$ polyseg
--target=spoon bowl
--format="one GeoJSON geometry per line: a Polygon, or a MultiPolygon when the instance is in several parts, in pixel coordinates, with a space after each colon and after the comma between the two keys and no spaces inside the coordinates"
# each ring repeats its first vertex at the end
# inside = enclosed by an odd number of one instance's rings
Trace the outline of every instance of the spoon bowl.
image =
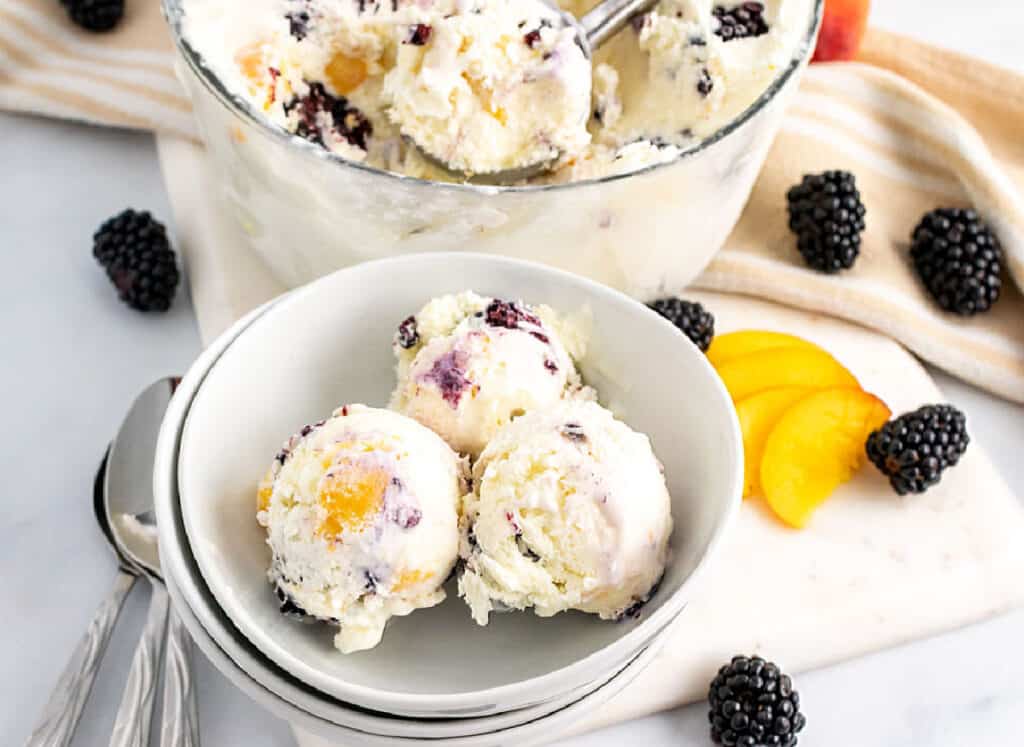
{"type": "Polygon", "coordinates": [[[176,379],[164,378],[151,385],[137,398],[111,446],[108,456],[110,468],[106,470],[103,498],[107,526],[119,551],[151,578],[162,579],[152,507],[153,502],[151,485],[157,434],[166,409],[174,390],[176,379]]]}

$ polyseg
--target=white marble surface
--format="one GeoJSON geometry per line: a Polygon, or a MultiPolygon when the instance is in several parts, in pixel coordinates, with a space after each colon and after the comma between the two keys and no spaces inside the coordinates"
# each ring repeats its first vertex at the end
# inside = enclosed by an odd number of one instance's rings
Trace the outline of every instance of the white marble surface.
{"type": "MultiPolygon", "coordinates": [[[[167,317],[141,316],[121,308],[90,255],[90,234],[101,219],[127,205],[148,208],[166,220],[168,212],[151,139],[147,137],[0,114],[0,246],[7,265],[0,279],[0,337],[6,345],[0,372],[0,461],[8,482],[0,516],[0,574],[6,591],[6,631],[0,638],[0,743],[22,744],[61,667],[115,573],[112,559],[93,524],[90,502],[92,477],[103,447],[135,393],[154,378],[185,368],[199,349],[198,335],[185,293],[167,317]]],[[[959,631],[798,677],[810,723],[801,744],[838,746],[935,747],[1019,744],[1019,724],[1024,718],[1024,655],[1019,644],[1024,631],[1023,611],[959,631]]],[[[876,0],[874,22],[1024,70],[1019,31],[1024,23],[1024,8],[1012,0],[934,1],[876,0]]],[[[249,702],[199,657],[197,661],[205,745],[291,745],[287,727],[249,702]]],[[[1024,464],[1018,455],[1024,439],[1024,410],[939,375],[944,392],[968,413],[973,433],[1024,501],[1024,464]]],[[[147,599],[137,591],[126,607],[75,745],[105,745],[147,599]]],[[[649,745],[708,744],[704,707],[691,706],[562,742],[569,747],[609,747],[625,742],[649,745]]]]}

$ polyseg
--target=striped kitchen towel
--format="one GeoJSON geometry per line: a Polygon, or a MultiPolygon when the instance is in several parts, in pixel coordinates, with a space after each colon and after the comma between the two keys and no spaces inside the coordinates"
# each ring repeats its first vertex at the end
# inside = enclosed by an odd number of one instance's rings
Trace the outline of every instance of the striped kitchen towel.
{"type": "Polygon", "coordinates": [[[745,293],[859,322],[892,336],[923,358],[962,378],[1012,400],[1024,403],[1024,200],[1024,140],[1017,129],[1024,118],[1024,79],[1014,73],[889,33],[871,31],[860,56],[871,63],[811,65],[736,229],[696,284],[707,289],[745,293]],[[908,252],[911,232],[923,214],[937,206],[973,206],[983,214],[1001,239],[1008,266],[1001,297],[989,313],[968,319],[944,312],[929,298],[911,265],[908,252]],[[835,276],[809,271],[796,251],[782,195],[805,173],[838,168],[855,172],[867,213],[861,255],[852,269],[835,276]]]}
{"type": "Polygon", "coordinates": [[[175,76],[173,47],[159,8],[159,0],[127,0],[125,16],[114,31],[98,34],[85,31],[72,24],[59,0],[0,0],[0,109],[41,114],[99,124],[157,131],[190,138],[196,137],[188,99],[175,76]]]}
{"type": "MultiPolygon", "coordinates": [[[[890,335],[927,360],[979,386],[1010,399],[1024,403],[1024,204],[1024,141],[1019,131],[1024,118],[1024,76],[888,32],[869,30],[858,62],[811,65],[737,228],[696,285],[703,288],[744,293],[859,322],[890,335]],[[940,311],[924,291],[908,260],[909,235],[921,215],[936,206],[975,206],[998,232],[1008,258],[1002,297],[991,312],[968,320],[940,311]],[[785,217],[785,190],[805,173],[836,168],[854,171],[868,211],[862,254],[853,270],[827,277],[805,268],[785,217]]],[[[58,0],[0,0],[0,108],[158,131],[163,153],[174,152],[179,163],[163,159],[180,246],[189,260],[194,299],[206,338],[259,302],[274,288],[273,282],[248,283],[238,269],[242,252],[229,259],[222,236],[215,238],[201,212],[187,208],[195,183],[172,172],[193,169],[183,161],[202,152],[168,138],[194,138],[187,100],[174,78],[172,47],[156,0],[127,0],[126,16],[114,32],[93,35],[73,28],[58,0]]]]}

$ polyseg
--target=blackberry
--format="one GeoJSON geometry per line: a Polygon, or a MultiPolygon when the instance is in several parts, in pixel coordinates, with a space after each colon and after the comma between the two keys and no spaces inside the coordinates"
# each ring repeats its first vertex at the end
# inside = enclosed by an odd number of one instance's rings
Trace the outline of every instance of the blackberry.
{"type": "Polygon", "coordinates": [[[917,272],[929,292],[941,308],[965,317],[987,311],[998,299],[1000,294],[1003,253],[998,239],[972,209],[940,208],[927,213],[913,231],[910,254],[917,272]]]}
{"type": "Polygon", "coordinates": [[[777,665],[760,657],[737,656],[721,668],[709,687],[711,738],[717,744],[741,747],[792,747],[798,743],[797,734],[805,727],[806,719],[799,709],[799,694],[792,689],[791,679],[780,671],[777,665]]]}
{"type": "Polygon", "coordinates": [[[956,464],[965,451],[970,440],[966,428],[966,419],[963,413],[951,405],[928,405],[898,417],[870,434],[866,444],[867,457],[889,480],[897,494],[921,493],[940,481],[943,470],[956,464]]]}
{"type": "Polygon", "coordinates": [[[820,174],[806,174],[800,183],[791,187],[787,193],[789,227],[798,237],[797,247],[807,264],[818,271],[831,274],[852,267],[859,255],[862,231],[865,227],[865,208],[861,201],[854,175],[845,171],[831,170],[820,174]]]}
{"type": "Polygon", "coordinates": [[[71,20],[77,25],[89,31],[100,32],[111,30],[117,25],[123,16],[125,7],[124,0],[60,0],[71,20]]]}
{"type": "Polygon", "coordinates": [[[671,322],[703,352],[706,352],[714,336],[714,316],[703,307],[700,303],[687,301],[677,297],[666,297],[652,302],[647,306],[671,322]]]}
{"type": "Polygon", "coordinates": [[[148,213],[128,209],[104,222],[94,234],[93,255],[105,269],[108,277],[117,289],[121,300],[139,311],[166,311],[170,306],[175,294],[180,277],[174,254],[167,237],[165,227],[148,213]]]}
{"type": "Polygon", "coordinates": [[[730,8],[719,5],[713,8],[713,15],[719,22],[714,33],[727,42],[733,40],[758,36],[768,33],[769,26],[763,15],[765,7],[763,2],[743,2],[730,8]]]}

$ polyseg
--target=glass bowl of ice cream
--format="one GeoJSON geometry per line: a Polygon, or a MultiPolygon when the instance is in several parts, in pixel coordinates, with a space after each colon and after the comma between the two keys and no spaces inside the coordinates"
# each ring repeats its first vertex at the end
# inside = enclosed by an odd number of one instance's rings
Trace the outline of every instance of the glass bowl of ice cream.
{"type": "MultiPolygon", "coordinates": [[[[539,0],[162,0],[179,50],[179,74],[192,99],[197,125],[208,150],[218,206],[235,219],[245,240],[288,287],[357,262],[415,252],[467,250],[542,261],[640,296],[683,286],[696,276],[726,239],[744,205],[815,42],[823,0],[665,0],[626,27],[594,54],[588,80],[576,47],[549,19],[539,0]],[[506,186],[466,183],[434,165],[437,160],[474,169],[505,168],[549,156],[552,170],[506,186]],[[581,112],[572,94],[590,83],[590,106],[581,112]]],[[[564,8],[578,14],[593,5],[593,0],[561,0],[564,8]]]]}
{"type": "Polygon", "coordinates": [[[467,253],[436,253],[364,263],[320,279],[279,301],[229,344],[201,382],[183,428],[177,462],[182,522],[199,572],[224,614],[261,653],[298,680],[345,703],[396,715],[429,718],[495,714],[544,703],[610,676],[650,644],[680,614],[722,542],[741,501],[743,448],[729,395],[704,357],[674,326],[638,302],[593,281],[533,263],[467,253]]]}

